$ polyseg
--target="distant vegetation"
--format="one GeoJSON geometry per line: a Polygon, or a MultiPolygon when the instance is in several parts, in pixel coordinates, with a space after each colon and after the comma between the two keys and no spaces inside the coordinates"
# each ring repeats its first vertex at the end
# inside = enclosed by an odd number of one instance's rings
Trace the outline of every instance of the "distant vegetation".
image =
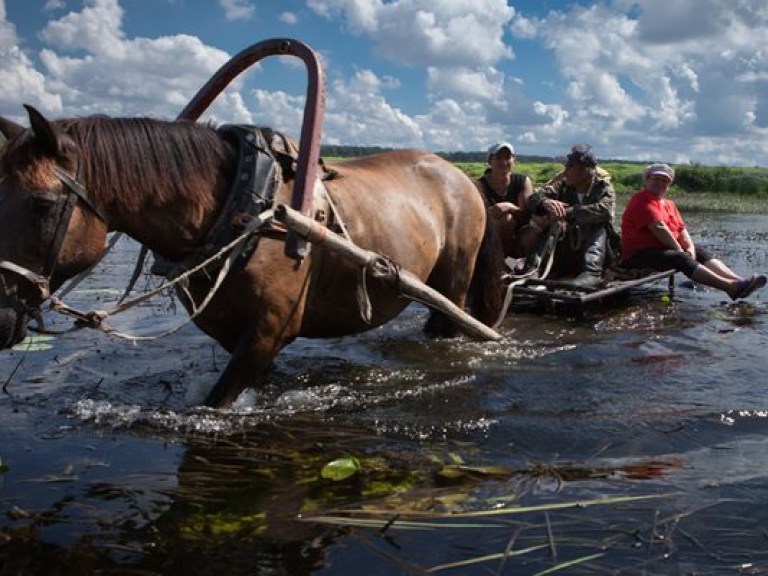
{"type": "MultiPolygon", "coordinates": [[[[725,193],[752,196],[768,196],[768,168],[742,168],[706,166],[699,164],[675,165],[676,177],[672,192],[705,193],[725,193]]],[[[600,165],[610,172],[616,191],[620,194],[629,193],[640,188],[642,184],[642,171],[647,163],[637,162],[606,160],[600,165]]],[[[548,157],[519,155],[517,159],[516,171],[528,174],[536,186],[541,186],[562,169],[562,165],[553,158],[548,157]]],[[[439,155],[454,163],[471,177],[479,177],[485,169],[485,152],[438,152],[439,155]]],[[[356,157],[392,149],[377,147],[334,146],[322,146],[321,153],[326,159],[356,157]]]]}
{"type": "MultiPolygon", "coordinates": [[[[704,192],[739,194],[750,196],[768,196],[768,168],[731,168],[724,166],[705,166],[701,164],[681,164],[675,166],[676,177],[672,192],[678,191],[695,193],[704,192]]],[[[600,165],[611,173],[616,192],[623,194],[639,189],[643,183],[643,169],[647,163],[607,160],[600,165]]],[[[561,170],[563,165],[553,158],[542,156],[527,156],[519,155],[515,170],[529,175],[536,186],[540,186],[561,170]]],[[[485,152],[437,152],[440,156],[452,162],[474,178],[480,176],[485,168],[485,152]]],[[[360,146],[322,146],[321,155],[329,160],[335,158],[351,158],[393,149],[387,148],[360,146]]]]}
{"type": "MultiPolygon", "coordinates": [[[[704,166],[699,164],[675,165],[676,177],[672,192],[679,191],[691,193],[711,192],[768,197],[768,168],[740,168],[704,166]]],[[[601,164],[611,175],[617,194],[629,193],[642,187],[642,170],[646,164],[614,161],[608,161],[601,164]]],[[[562,165],[551,160],[547,162],[530,162],[523,159],[518,161],[515,170],[529,175],[536,186],[542,185],[561,170],[562,165]]],[[[456,162],[457,166],[473,177],[481,175],[485,168],[484,162],[456,162]]]]}
{"type": "MultiPolygon", "coordinates": [[[[697,164],[674,165],[676,172],[676,180],[669,194],[684,211],[721,211],[751,213],[768,213],[768,168],[752,168],[716,167],[697,164]]],[[[620,207],[632,192],[642,187],[642,171],[647,163],[641,162],[606,160],[600,164],[611,174],[620,207]]],[[[528,174],[536,187],[541,186],[562,169],[562,164],[553,158],[521,155],[517,158],[516,171],[528,174]]],[[[486,168],[484,152],[438,152],[439,155],[451,161],[471,177],[479,177],[486,168]]],[[[331,162],[388,150],[383,148],[336,146],[324,146],[320,151],[326,161],[331,162]]]]}

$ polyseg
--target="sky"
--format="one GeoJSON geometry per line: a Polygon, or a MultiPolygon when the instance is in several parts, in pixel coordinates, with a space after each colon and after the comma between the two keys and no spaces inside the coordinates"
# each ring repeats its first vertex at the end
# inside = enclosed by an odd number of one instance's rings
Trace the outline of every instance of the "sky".
{"type": "MultiPolygon", "coordinates": [[[[768,3],[764,0],[520,0],[0,0],[0,114],[27,125],[22,104],[32,104],[51,119],[96,114],[174,119],[205,82],[235,54],[257,42],[280,37],[296,39],[308,45],[320,58],[327,84],[327,103],[321,141],[326,144],[415,148],[446,152],[486,150],[496,140],[513,142],[518,154],[561,156],[577,141],[591,144],[599,158],[743,166],[768,166],[768,3]]],[[[305,66],[298,58],[278,56],[265,59],[238,77],[207,110],[201,120],[265,125],[299,139],[307,81],[305,66]]]]}

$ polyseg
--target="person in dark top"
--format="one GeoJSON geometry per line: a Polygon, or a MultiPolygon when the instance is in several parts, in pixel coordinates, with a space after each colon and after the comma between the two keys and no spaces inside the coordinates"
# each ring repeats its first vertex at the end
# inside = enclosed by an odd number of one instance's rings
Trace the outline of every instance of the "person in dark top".
{"type": "Polygon", "coordinates": [[[597,160],[590,146],[586,144],[577,144],[572,147],[564,162],[565,166],[562,177],[547,185],[528,196],[528,208],[534,215],[546,215],[550,222],[562,222],[565,226],[565,233],[556,246],[553,271],[557,277],[575,276],[571,283],[592,288],[601,282],[604,268],[608,263],[609,241],[617,242],[618,236],[613,226],[615,211],[615,193],[608,173],[598,171],[597,160]]]}
{"type": "Polygon", "coordinates": [[[488,167],[476,183],[486,202],[488,218],[497,231],[503,245],[505,256],[513,258],[522,258],[528,255],[535,246],[541,231],[536,219],[532,219],[527,204],[528,199],[533,192],[532,182],[527,175],[513,172],[516,158],[513,145],[508,142],[497,142],[488,149],[487,163],[488,167]]]}

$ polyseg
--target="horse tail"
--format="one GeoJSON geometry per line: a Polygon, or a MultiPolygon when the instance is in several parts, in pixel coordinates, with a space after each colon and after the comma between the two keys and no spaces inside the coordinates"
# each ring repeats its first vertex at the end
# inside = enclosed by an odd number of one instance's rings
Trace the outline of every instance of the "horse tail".
{"type": "Polygon", "coordinates": [[[490,327],[497,321],[503,305],[504,289],[502,279],[504,263],[504,252],[502,242],[497,229],[487,217],[482,241],[477,256],[474,270],[469,289],[468,298],[469,309],[473,317],[490,327]]]}

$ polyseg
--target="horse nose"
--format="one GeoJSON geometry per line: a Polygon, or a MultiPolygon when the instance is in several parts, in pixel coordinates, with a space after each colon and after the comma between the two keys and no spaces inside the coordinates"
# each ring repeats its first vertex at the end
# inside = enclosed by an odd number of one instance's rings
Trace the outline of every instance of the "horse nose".
{"type": "Polygon", "coordinates": [[[15,308],[0,308],[0,349],[4,349],[9,348],[22,341],[26,337],[27,329],[27,320],[24,313],[17,312],[15,308]]]}

